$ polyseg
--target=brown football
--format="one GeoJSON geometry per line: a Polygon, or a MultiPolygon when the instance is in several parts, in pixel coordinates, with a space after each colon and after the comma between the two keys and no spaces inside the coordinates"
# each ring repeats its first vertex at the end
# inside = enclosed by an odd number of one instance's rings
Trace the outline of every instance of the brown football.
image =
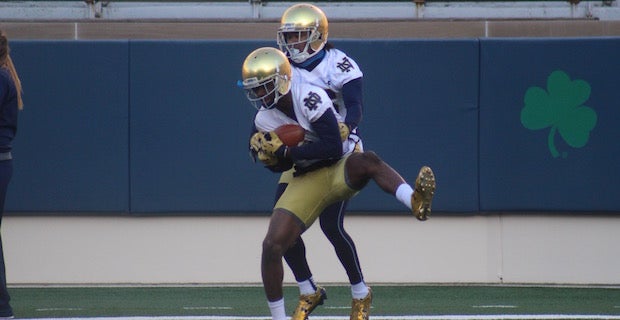
{"type": "Polygon", "coordinates": [[[278,136],[283,143],[288,146],[297,146],[304,141],[305,131],[300,125],[294,124],[285,124],[275,129],[274,131],[278,136]]]}

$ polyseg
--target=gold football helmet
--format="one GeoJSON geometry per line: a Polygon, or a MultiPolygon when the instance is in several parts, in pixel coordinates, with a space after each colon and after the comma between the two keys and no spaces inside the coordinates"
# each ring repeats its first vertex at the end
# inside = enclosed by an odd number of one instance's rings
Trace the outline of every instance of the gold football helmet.
{"type": "Polygon", "coordinates": [[[328,21],[323,11],[319,8],[311,4],[302,3],[291,6],[283,13],[281,20],[281,24],[277,32],[277,43],[281,50],[286,53],[291,60],[297,63],[302,63],[315,55],[325,46],[328,36],[328,21]],[[303,49],[300,48],[303,44],[303,49]]]}
{"type": "Polygon", "coordinates": [[[290,90],[292,73],[290,64],[286,56],[279,49],[268,47],[264,47],[255,50],[247,56],[242,67],[242,80],[240,84],[246,91],[247,98],[258,110],[262,107],[268,109],[272,109],[282,96],[286,95],[290,90]]]}

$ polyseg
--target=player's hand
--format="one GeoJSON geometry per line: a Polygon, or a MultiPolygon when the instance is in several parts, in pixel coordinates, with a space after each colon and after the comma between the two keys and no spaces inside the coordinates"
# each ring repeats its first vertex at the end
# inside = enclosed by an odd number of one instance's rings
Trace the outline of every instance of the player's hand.
{"type": "Polygon", "coordinates": [[[260,151],[261,147],[261,141],[264,135],[262,132],[256,132],[250,137],[249,144],[250,151],[257,153],[260,151]]]}
{"type": "Polygon", "coordinates": [[[272,155],[278,158],[288,158],[288,147],[283,143],[275,132],[271,131],[272,132],[265,133],[261,141],[261,147],[267,154],[272,155]]]}
{"type": "Polygon", "coordinates": [[[249,143],[249,147],[250,155],[253,161],[256,162],[257,156],[261,149],[261,141],[263,134],[260,132],[255,132],[250,138],[249,143]]]}
{"type": "Polygon", "coordinates": [[[273,155],[268,154],[264,151],[262,150],[258,152],[257,156],[260,161],[266,166],[275,166],[277,165],[279,161],[277,157],[273,155]]]}
{"type": "Polygon", "coordinates": [[[341,141],[345,142],[348,138],[350,133],[350,129],[348,125],[346,123],[340,122],[338,124],[340,132],[341,141]]]}
{"type": "Polygon", "coordinates": [[[274,156],[266,153],[262,146],[264,139],[265,134],[262,132],[257,132],[252,135],[249,142],[249,146],[252,157],[256,162],[256,157],[260,161],[267,166],[274,166],[278,163],[278,159],[274,156]]]}

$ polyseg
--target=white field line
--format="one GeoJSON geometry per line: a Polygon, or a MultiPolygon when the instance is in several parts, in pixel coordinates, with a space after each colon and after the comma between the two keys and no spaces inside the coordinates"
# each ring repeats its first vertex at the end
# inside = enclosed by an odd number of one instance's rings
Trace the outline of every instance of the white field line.
{"type": "Polygon", "coordinates": [[[204,306],[195,306],[189,307],[191,306],[187,306],[182,308],[185,310],[231,310],[234,308],[230,307],[222,306],[223,307],[204,306]]]}
{"type": "Polygon", "coordinates": [[[473,305],[472,308],[517,308],[517,306],[515,305],[473,305]]]}
{"type": "Polygon", "coordinates": [[[83,310],[83,308],[75,307],[69,307],[65,308],[38,308],[34,310],[39,312],[43,311],[79,311],[83,310]]]}

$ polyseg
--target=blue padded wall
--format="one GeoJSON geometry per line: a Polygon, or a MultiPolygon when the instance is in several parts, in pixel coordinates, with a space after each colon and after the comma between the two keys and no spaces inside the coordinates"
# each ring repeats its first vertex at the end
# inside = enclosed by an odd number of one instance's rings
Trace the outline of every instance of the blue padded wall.
{"type": "Polygon", "coordinates": [[[252,49],[271,43],[228,41],[133,41],[130,46],[131,71],[131,180],[132,212],[199,212],[208,211],[225,212],[268,211],[272,204],[277,180],[275,175],[250,161],[247,146],[252,117],[255,110],[249,103],[236,83],[241,76],[241,64],[252,49]]]}
{"type": "MultiPolygon", "coordinates": [[[[181,211],[268,211],[272,205],[277,176],[249,161],[246,146],[254,110],[234,83],[240,78],[240,68],[244,58],[256,47],[273,45],[269,42],[132,41],[131,46],[131,178],[132,212],[181,211]],[[173,57],[176,63],[162,65],[160,56],[150,52],[173,57]]],[[[376,151],[407,178],[413,181],[420,166],[430,164],[442,178],[441,191],[435,202],[436,209],[448,211],[477,211],[477,171],[476,173],[477,143],[477,82],[470,80],[477,77],[477,40],[440,42],[342,42],[343,49],[361,54],[351,54],[360,64],[366,74],[366,106],[363,127],[367,149],[376,151]],[[408,56],[399,66],[391,63],[404,53],[408,56]],[[384,52],[384,59],[376,60],[371,52],[384,52]],[[461,60],[450,59],[449,52],[457,52],[461,60]],[[444,127],[441,135],[437,131],[437,127],[444,127]],[[460,159],[452,166],[450,159],[460,159]]],[[[357,211],[407,211],[404,206],[371,183],[360,195],[351,201],[350,209],[357,211]]]]}
{"type": "MultiPolygon", "coordinates": [[[[375,151],[412,183],[421,165],[432,165],[439,183],[434,204],[435,213],[470,213],[508,211],[573,211],[620,212],[618,194],[620,139],[617,76],[620,72],[620,38],[571,39],[333,40],[334,44],[355,59],[365,73],[365,113],[361,127],[366,149],[375,151]],[[520,118],[527,101],[528,106],[525,122],[520,118]]],[[[6,210],[10,212],[205,214],[234,213],[264,214],[270,211],[278,176],[251,162],[246,145],[254,110],[236,84],[244,57],[258,46],[274,46],[273,41],[130,41],[12,41],[12,56],[24,85],[25,109],[21,112],[18,133],[14,145],[15,173],[9,191],[6,210]]],[[[350,211],[406,213],[406,207],[371,184],[350,202],[350,211]]]]}
{"type": "Polygon", "coordinates": [[[620,42],[618,38],[594,38],[586,39],[481,39],[480,136],[480,202],[482,211],[620,211],[618,182],[620,178],[620,126],[620,92],[618,86],[620,42]],[[545,93],[534,97],[527,104],[533,106],[533,118],[525,122],[540,121],[542,129],[530,130],[520,121],[527,91],[545,93]],[[596,116],[596,125],[592,127],[590,119],[593,112],[596,116]],[[570,146],[574,141],[580,142],[577,146],[570,146]],[[560,81],[562,73],[567,83],[560,81]]]}
{"type": "MultiPolygon", "coordinates": [[[[478,41],[474,39],[464,40],[412,40],[334,41],[336,46],[349,54],[360,66],[364,73],[364,119],[361,126],[365,149],[375,151],[413,184],[421,165],[431,165],[437,177],[438,184],[434,207],[437,211],[469,212],[478,210],[477,165],[478,144],[477,139],[478,129],[478,41]]],[[[350,202],[350,209],[358,211],[407,211],[406,207],[372,183],[350,202]]]]}
{"type": "Polygon", "coordinates": [[[54,211],[65,212],[96,211],[125,212],[129,211],[128,166],[128,112],[129,104],[128,69],[129,65],[127,41],[12,41],[11,45],[12,55],[23,85],[24,110],[20,114],[18,131],[14,144],[14,176],[7,192],[6,211],[54,211]]]}

